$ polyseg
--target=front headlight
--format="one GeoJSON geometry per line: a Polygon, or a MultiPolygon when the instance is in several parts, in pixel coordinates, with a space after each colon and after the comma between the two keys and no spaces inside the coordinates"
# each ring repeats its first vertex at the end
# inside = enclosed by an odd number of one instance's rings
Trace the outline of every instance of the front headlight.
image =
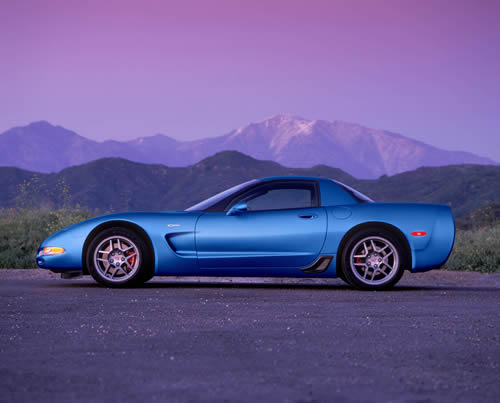
{"type": "Polygon", "coordinates": [[[39,251],[37,257],[43,256],[56,255],[63,254],[65,253],[65,249],[61,247],[45,247],[39,251]]]}

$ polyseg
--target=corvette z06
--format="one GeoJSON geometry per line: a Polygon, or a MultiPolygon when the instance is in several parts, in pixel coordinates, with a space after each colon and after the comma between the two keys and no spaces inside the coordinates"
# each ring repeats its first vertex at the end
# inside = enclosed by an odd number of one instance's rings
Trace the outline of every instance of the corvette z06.
{"type": "Polygon", "coordinates": [[[454,243],[455,227],[450,207],[446,205],[403,203],[378,203],[342,183],[327,178],[307,177],[271,177],[246,182],[226,190],[183,211],[117,213],[95,218],[70,226],[52,235],[41,243],[36,259],[39,267],[61,273],[65,278],[88,273],[100,284],[111,287],[137,286],[156,276],[213,276],[300,277],[341,278],[356,288],[368,290],[388,289],[397,283],[404,271],[421,272],[440,267],[449,257],[454,243]]]}

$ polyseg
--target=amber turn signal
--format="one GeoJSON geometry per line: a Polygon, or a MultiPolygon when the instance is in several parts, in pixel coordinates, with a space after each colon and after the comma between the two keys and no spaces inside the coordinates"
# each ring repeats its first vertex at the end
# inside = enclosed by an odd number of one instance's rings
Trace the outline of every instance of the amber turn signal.
{"type": "Polygon", "coordinates": [[[65,253],[65,249],[61,247],[44,247],[43,250],[43,254],[44,256],[51,255],[56,255],[65,253]]]}

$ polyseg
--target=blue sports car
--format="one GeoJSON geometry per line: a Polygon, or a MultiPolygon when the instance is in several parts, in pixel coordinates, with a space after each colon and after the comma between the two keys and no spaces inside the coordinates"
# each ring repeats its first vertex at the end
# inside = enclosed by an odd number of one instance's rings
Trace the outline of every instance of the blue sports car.
{"type": "Polygon", "coordinates": [[[136,212],[113,214],[95,218],[70,226],[54,234],[41,243],[36,259],[39,267],[61,273],[66,278],[87,273],[104,286],[117,287],[140,285],[155,276],[257,276],[290,277],[340,277],[356,288],[371,290],[387,289],[397,283],[404,271],[419,272],[439,267],[448,259],[454,243],[455,226],[450,207],[446,205],[374,202],[354,189],[331,179],[311,177],[271,177],[246,182],[226,190],[183,211],[159,212],[136,212]]]}

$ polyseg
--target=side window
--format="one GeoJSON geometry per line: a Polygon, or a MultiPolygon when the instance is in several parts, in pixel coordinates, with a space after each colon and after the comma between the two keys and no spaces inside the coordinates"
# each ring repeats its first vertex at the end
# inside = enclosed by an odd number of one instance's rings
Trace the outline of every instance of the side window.
{"type": "Polygon", "coordinates": [[[316,191],[315,186],[311,183],[279,183],[277,184],[265,185],[258,188],[238,200],[239,201],[246,201],[249,211],[277,210],[284,209],[295,209],[317,207],[316,191]]]}

